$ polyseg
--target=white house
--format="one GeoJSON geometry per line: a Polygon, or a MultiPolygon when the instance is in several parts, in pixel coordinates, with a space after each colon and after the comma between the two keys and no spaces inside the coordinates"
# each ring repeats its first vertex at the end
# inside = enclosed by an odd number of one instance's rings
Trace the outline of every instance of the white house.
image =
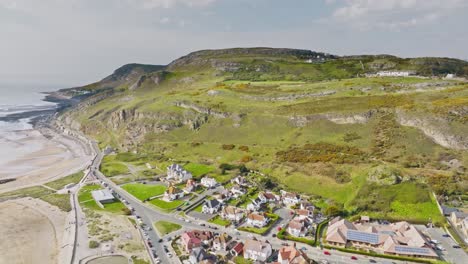
{"type": "Polygon", "coordinates": [[[177,182],[177,183],[184,182],[192,178],[193,177],[191,173],[182,168],[183,167],[177,164],[173,164],[167,167],[167,180],[177,182]]]}
{"type": "Polygon", "coordinates": [[[222,234],[221,234],[213,240],[213,244],[212,248],[217,252],[221,251],[222,252],[227,252],[228,244],[231,239],[231,238],[228,234],[224,233],[222,234]]]}
{"type": "Polygon", "coordinates": [[[246,194],[246,190],[242,187],[238,185],[234,185],[230,190],[231,193],[234,198],[237,198],[245,194],[246,194]]]}
{"type": "Polygon", "coordinates": [[[170,185],[168,189],[165,192],[163,196],[162,200],[169,202],[175,200],[177,200],[184,197],[184,192],[181,190],[172,185],[170,185]]]}
{"type": "Polygon", "coordinates": [[[224,206],[221,211],[220,216],[224,219],[237,222],[241,220],[244,216],[244,210],[233,206],[224,206]]]}
{"type": "Polygon", "coordinates": [[[309,224],[308,221],[304,219],[294,219],[290,221],[288,225],[287,232],[291,235],[297,237],[301,237],[305,236],[310,226],[310,222],[309,224]]]}
{"type": "Polygon", "coordinates": [[[287,205],[295,205],[301,202],[301,199],[299,195],[295,193],[293,193],[287,192],[283,190],[281,191],[282,199],[283,203],[287,205]]]}
{"type": "Polygon", "coordinates": [[[264,242],[248,239],[250,240],[246,240],[244,247],[244,258],[246,259],[250,259],[256,261],[265,262],[272,253],[272,248],[270,244],[266,242],[264,242]]]}
{"type": "Polygon", "coordinates": [[[410,74],[410,72],[406,71],[380,71],[376,73],[376,76],[381,77],[408,77],[410,74]]]}
{"type": "Polygon", "coordinates": [[[280,201],[280,196],[271,192],[260,192],[258,196],[258,198],[265,202],[276,202],[280,201]]]}
{"type": "Polygon", "coordinates": [[[249,186],[249,184],[245,177],[238,175],[240,176],[238,176],[231,180],[232,183],[242,186],[249,186]]]}
{"type": "Polygon", "coordinates": [[[266,201],[261,199],[260,197],[256,198],[257,199],[252,200],[252,202],[247,205],[247,209],[250,211],[257,211],[261,209],[261,207],[266,201]]]}
{"type": "Polygon", "coordinates": [[[266,216],[264,214],[254,213],[250,213],[247,217],[247,224],[253,227],[257,227],[260,228],[265,226],[269,223],[270,219],[266,216]]]}
{"type": "Polygon", "coordinates": [[[221,204],[218,200],[214,199],[210,200],[207,200],[202,207],[202,213],[209,214],[213,214],[217,213],[220,209],[221,208],[221,204]]]}
{"type": "Polygon", "coordinates": [[[216,180],[214,178],[204,177],[201,180],[201,185],[207,188],[211,188],[216,186],[217,184],[216,180]]]}
{"type": "Polygon", "coordinates": [[[183,191],[188,194],[189,193],[193,192],[195,189],[197,185],[195,181],[192,179],[188,179],[185,188],[184,187],[183,191]]]}

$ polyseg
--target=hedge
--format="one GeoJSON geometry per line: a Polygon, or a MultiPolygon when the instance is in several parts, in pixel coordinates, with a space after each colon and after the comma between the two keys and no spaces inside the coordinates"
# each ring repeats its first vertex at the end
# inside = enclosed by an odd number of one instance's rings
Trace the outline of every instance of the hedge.
{"type": "Polygon", "coordinates": [[[294,241],[307,244],[311,246],[315,246],[316,245],[315,240],[306,239],[306,238],[295,237],[290,235],[286,233],[286,229],[282,228],[277,234],[277,238],[281,239],[282,240],[287,240],[294,241]]]}

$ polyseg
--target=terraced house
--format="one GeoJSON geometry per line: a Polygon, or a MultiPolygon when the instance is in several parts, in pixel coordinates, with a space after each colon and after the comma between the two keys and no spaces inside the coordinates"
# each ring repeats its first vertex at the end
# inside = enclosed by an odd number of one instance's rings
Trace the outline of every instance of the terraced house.
{"type": "Polygon", "coordinates": [[[340,247],[351,247],[370,250],[383,254],[395,255],[408,257],[431,258],[436,258],[438,257],[432,248],[427,238],[414,226],[404,221],[387,225],[373,224],[355,224],[350,222],[345,219],[340,219],[336,218],[331,221],[327,231],[326,240],[328,244],[340,247]]]}

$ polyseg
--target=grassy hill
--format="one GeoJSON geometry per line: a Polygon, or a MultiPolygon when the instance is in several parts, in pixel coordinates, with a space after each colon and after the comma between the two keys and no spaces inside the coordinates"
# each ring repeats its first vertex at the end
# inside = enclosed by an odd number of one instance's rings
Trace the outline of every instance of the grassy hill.
{"type": "Polygon", "coordinates": [[[176,60],[167,66],[127,65],[101,81],[78,89],[92,91],[91,96],[72,109],[62,114],[62,118],[98,140],[102,147],[110,145],[124,152],[136,151],[158,157],[151,163],[162,168],[174,160],[184,164],[203,164],[216,169],[208,173],[218,178],[226,170],[218,168],[222,165],[244,166],[266,173],[276,189],[285,188],[307,194],[322,207],[343,210],[351,214],[363,212],[379,217],[408,218],[407,208],[414,208],[413,220],[440,219],[430,192],[459,197],[468,190],[466,171],[468,165],[467,142],[468,83],[461,79],[451,80],[441,79],[448,73],[455,73],[459,76],[468,76],[468,63],[460,60],[444,58],[399,58],[387,55],[342,57],[306,50],[254,48],[248,49],[207,50],[192,53],[176,60]],[[364,74],[382,70],[402,70],[414,72],[418,77],[365,78],[364,74]],[[416,197],[406,194],[413,192],[425,194],[416,197]]]}

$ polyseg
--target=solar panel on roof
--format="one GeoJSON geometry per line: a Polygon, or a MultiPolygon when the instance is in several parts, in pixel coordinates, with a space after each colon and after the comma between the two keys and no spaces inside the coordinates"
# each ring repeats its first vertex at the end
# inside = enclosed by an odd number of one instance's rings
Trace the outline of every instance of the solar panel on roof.
{"type": "Polygon", "coordinates": [[[408,247],[402,246],[395,246],[395,251],[403,253],[410,253],[424,255],[429,255],[430,253],[429,249],[425,248],[408,247]]]}
{"type": "Polygon", "coordinates": [[[349,240],[367,243],[372,244],[378,244],[379,242],[379,236],[378,234],[362,232],[354,230],[348,230],[347,233],[347,239],[349,240]]]}

